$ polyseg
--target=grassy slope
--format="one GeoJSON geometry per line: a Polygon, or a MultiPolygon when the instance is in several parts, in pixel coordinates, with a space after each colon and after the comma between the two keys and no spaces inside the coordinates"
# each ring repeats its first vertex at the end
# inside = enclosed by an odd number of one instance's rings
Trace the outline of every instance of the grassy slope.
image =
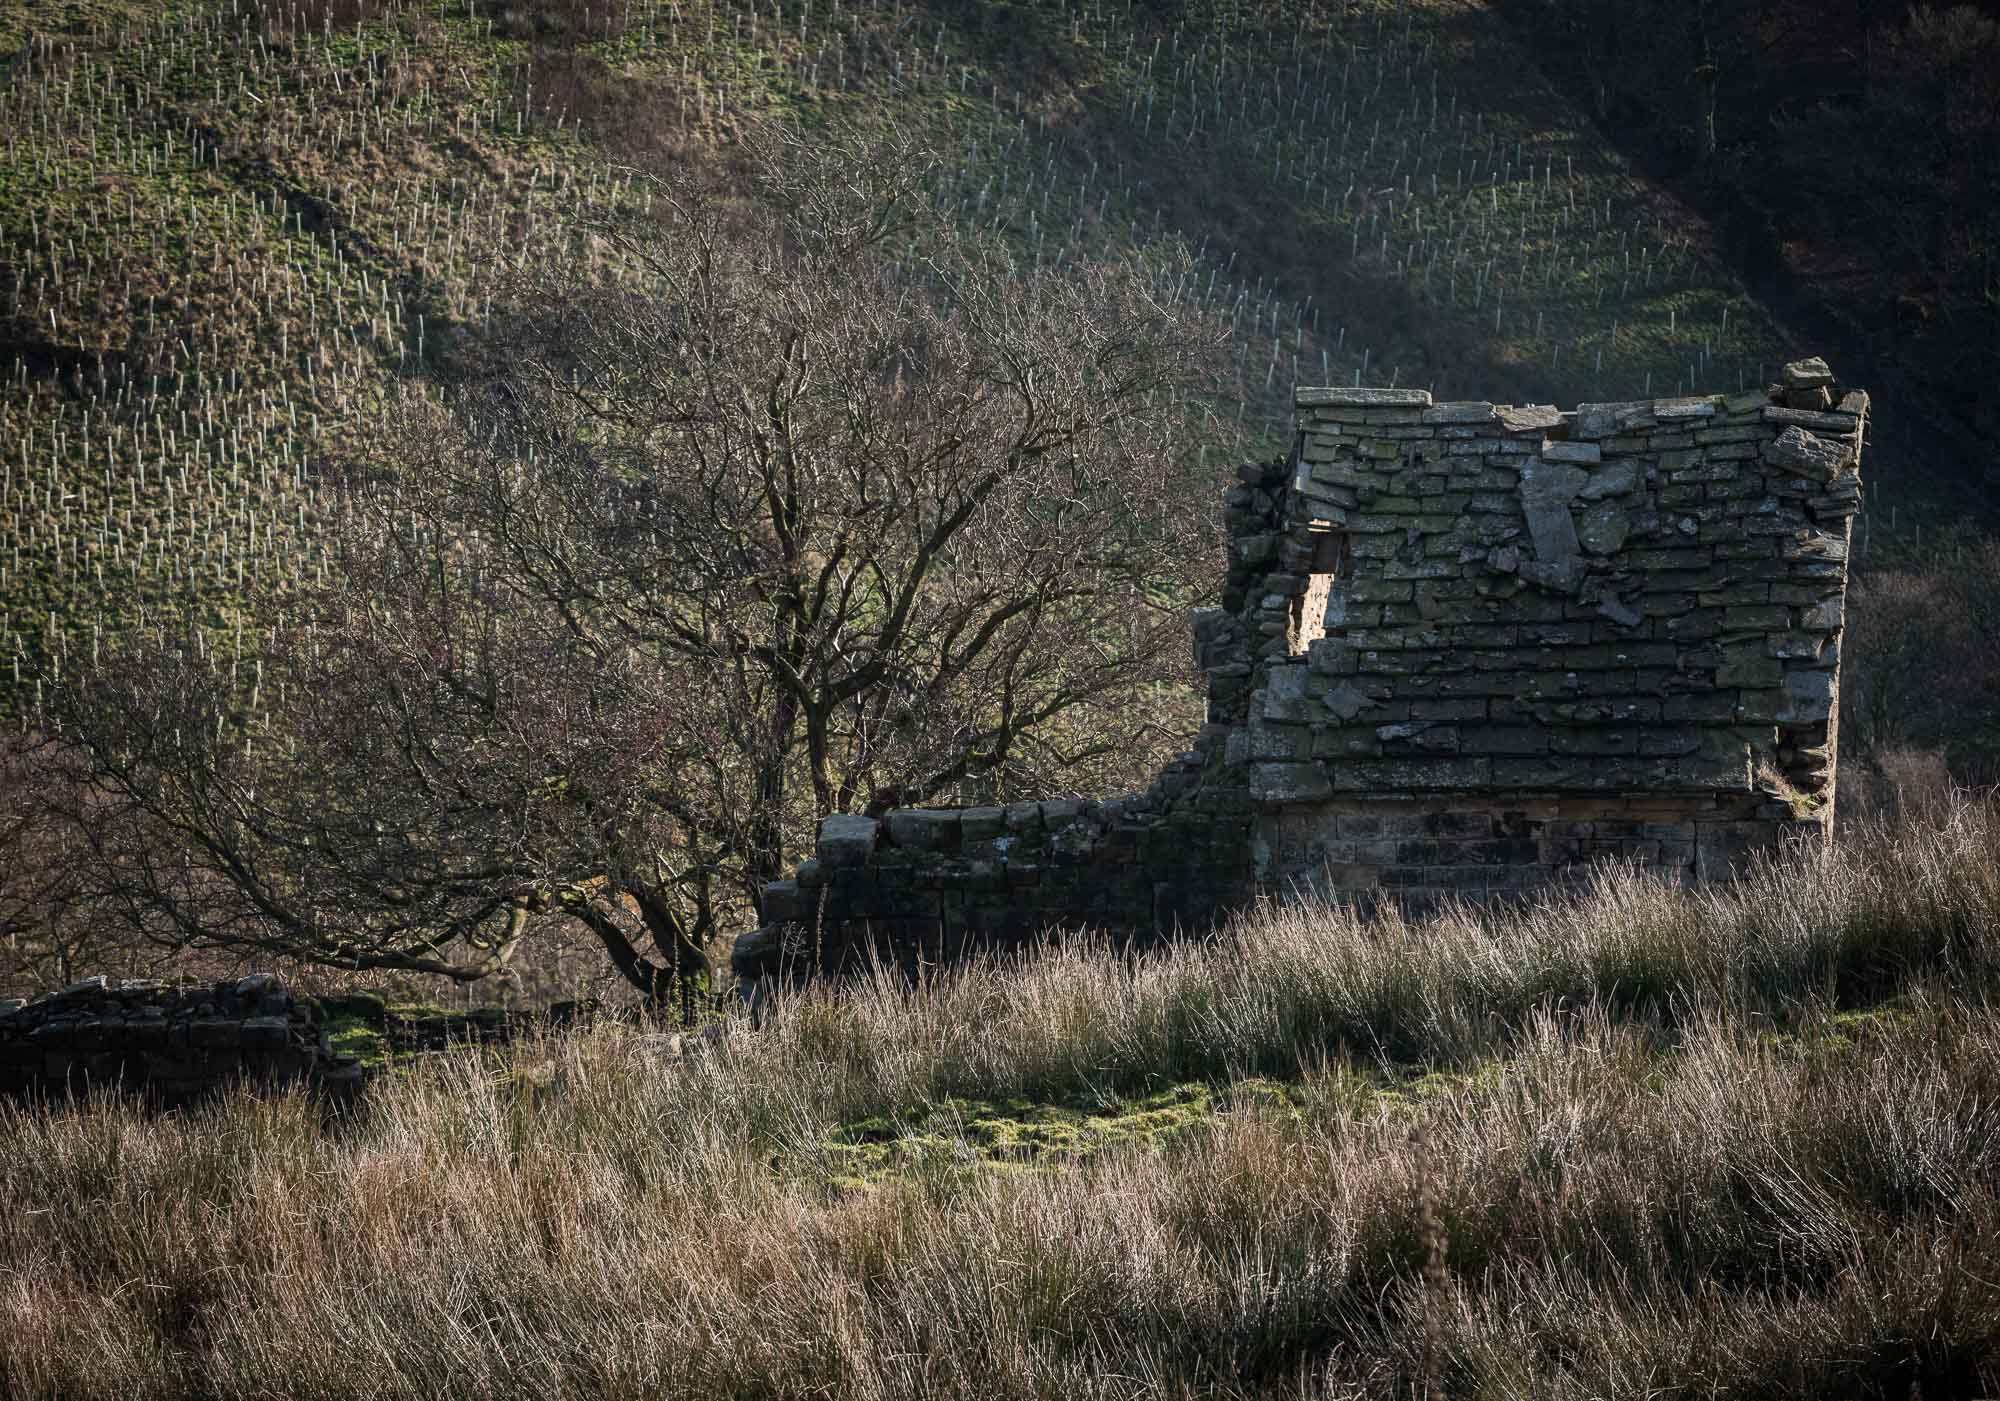
{"type": "Polygon", "coordinates": [[[1989,1394],[2000,1379],[2000,1017],[2000,811],[1963,807],[1890,843],[1766,869],[1737,891],[1681,894],[1623,878],[1485,930],[1467,919],[1387,930],[1296,907],[1247,922],[1237,943],[1134,963],[1075,949],[1014,971],[974,970],[919,990],[793,1002],[765,1029],[668,1062],[653,1039],[614,1027],[495,1054],[445,1056],[378,1085],[366,1117],[327,1126],[304,1103],[239,1097],[204,1113],[150,1120],[119,1109],[0,1117],[0,1271],[0,1390],[17,1397],[176,1394],[587,1396],[1870,1396],[1989,1394]]]}
{"type": "MultiPolygon", "coordinates": [[[[457,2],[142,6],[134,0],[73,0],[1,13],[0,316],[0,662],[93,645],[95,632],[195,609],[221,626],[317,563],[311,536],[314,474],[330,455],[366,456],[370,418],[396,380],[444,371],[487,315],[505,267],[572,251],[564,219],[635,195],[620,159],[708,160],[745,111],[786,109],[813,123],[831,113],[925,129],[962,160],[958,217],[1051,258],[1085,256],[1176,234],[1201,251],[1197,275],[1177,291],[1228,321],[1245,440],[1207,445],[1219,457],[1280,443],[1292,380],[1421,384],[1447,395],[1574,400],[1743,383],[1799,350],[1744,297],[1685,214],[1638,183],[1508,45],[1492,16],[1464,0],[1305,6],[1211,3],[1188,6],[1172,23],[1111,3],[915,8],[698,4],[546,5],[494,12],[457,2]]],[[[1896,477],[1902,527],[1952,509],[1913,477],[1896,477]]]]}

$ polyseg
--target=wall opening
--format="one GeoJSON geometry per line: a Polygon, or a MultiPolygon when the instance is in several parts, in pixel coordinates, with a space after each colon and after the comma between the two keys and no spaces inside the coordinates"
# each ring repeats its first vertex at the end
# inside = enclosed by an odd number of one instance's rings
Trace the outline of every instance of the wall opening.
{"type": "Polygon", "coordinates": [[[1352,559],[1346,532],[1316,521],[1310,531],[1312,551],[1305,586],[1291,599],[1287,622],[1288,651],[1292,656],[1305,654],[1313,641],[1344,629],[1346,609],[1346,581],[1352,577],[1352,559]]]}

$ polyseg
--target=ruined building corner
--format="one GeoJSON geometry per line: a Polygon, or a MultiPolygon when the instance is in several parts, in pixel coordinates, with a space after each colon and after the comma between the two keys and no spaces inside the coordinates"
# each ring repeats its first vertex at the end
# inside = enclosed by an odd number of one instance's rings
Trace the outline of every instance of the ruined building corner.
{"type": "Polygon", "coordinates": [[[1208,723],[1144,794],[1116,800],[910,811],[827,819],[814,858],[766,891],[763,928],[738,940],[733,965],[746,983],[779,973],[841,972],[878,959],[907,968],[1029,942],[1055,926],[1089,927],[1145,941],[1205,927],[1264,893],[1309,890],[1368,906],[1499,900],[1578,881],[1611,860],[1687,885],[1734,877],[1753,852],[1826,837],[1834,810],[1839,666],[1851,521],[1861,505],[1859,458],[1869,400],[1811,358],[1786,365],[1781,382],[1749,392],[1556,407],[1434,402],[1424,390],[1305,388],[1297,391],[1297,434],[1290,458],[1242,468],[1226,499],[1227,553],[1221,606],[1194,613],[1194,649],[1208,686],[1208,723]]]}

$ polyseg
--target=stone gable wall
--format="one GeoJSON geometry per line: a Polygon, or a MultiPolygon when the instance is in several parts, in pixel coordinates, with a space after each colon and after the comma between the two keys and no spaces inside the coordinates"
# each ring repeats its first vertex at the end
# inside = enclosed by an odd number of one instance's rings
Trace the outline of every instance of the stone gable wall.
{"type": "Polygon", "coordinates": [[[1792,839],[1823,840],[1833,807],[1839,659],[1850,523],[1860,504],[1859,458],[1868,400],[1811,359],[1787,366],[1783,383],[1749,393],[1554,407],[1434,402],[1423,390],[1300,389],[1293,457],[1243,468],[1226,501],[1229,534],[1222,606],[1194,614],[1194,647],[1209,686],[1208,725],[1146,793],[1121,800],[830,818],[815,859],[766,891],[763,927],[738,941],[734,966],[751,983],[785,968],[838,971],[878,959],[905,968],[1033,941],[1050,925],[1084,925],[1143,940],[1206,927],[1260,896],[1312,888],[1366,904],[1516,897],[1579,879],[1608,859],[1632,863],[1684,884],[1730,877],[1751,853],[1792,839]]]}

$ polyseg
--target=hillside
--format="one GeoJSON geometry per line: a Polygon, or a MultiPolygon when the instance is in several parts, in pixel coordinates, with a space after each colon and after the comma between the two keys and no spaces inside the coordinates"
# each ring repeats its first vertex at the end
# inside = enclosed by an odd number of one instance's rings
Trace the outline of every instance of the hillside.
{"type": "MultiPolygon", "coordinates": [[[[1196,274],[1170,291],[1226,322],[1242,440],[1207,444],[1217,461],[1273,446],[1292,381],[1427,384],[1440,394],[1564,402],[1749,383],[1803,347],[1746,295],[1697,218],[1646,183],[1522,57],[1492,14],[1458,0],[1314,6],[1214,4],[1161,13],[1097,2],[957,8],[560,3],[509,11],[462,3],[142,4],[74,0],[0,15],[0,124],[9,134],[0,187],[0,483],[0,647],[28,687],[43,659],[191,609],[227,630],[301,571],[315,573],[315,484],[328,460],[367,455],[369,420],[394,384],[449,376],[488,324],[504,274],[571,249],[572,223],[643,194],[646,161],[718,162],[747,114],[898,123],[958,155],[957,217],[1042,259],[1077,259],[1177,237],[1197,254],[1196,274]]],[[[1916,557],[1925,530],[1965,515],[1962,492],[1878,450],[1863,561],[1916,557]]]]}

